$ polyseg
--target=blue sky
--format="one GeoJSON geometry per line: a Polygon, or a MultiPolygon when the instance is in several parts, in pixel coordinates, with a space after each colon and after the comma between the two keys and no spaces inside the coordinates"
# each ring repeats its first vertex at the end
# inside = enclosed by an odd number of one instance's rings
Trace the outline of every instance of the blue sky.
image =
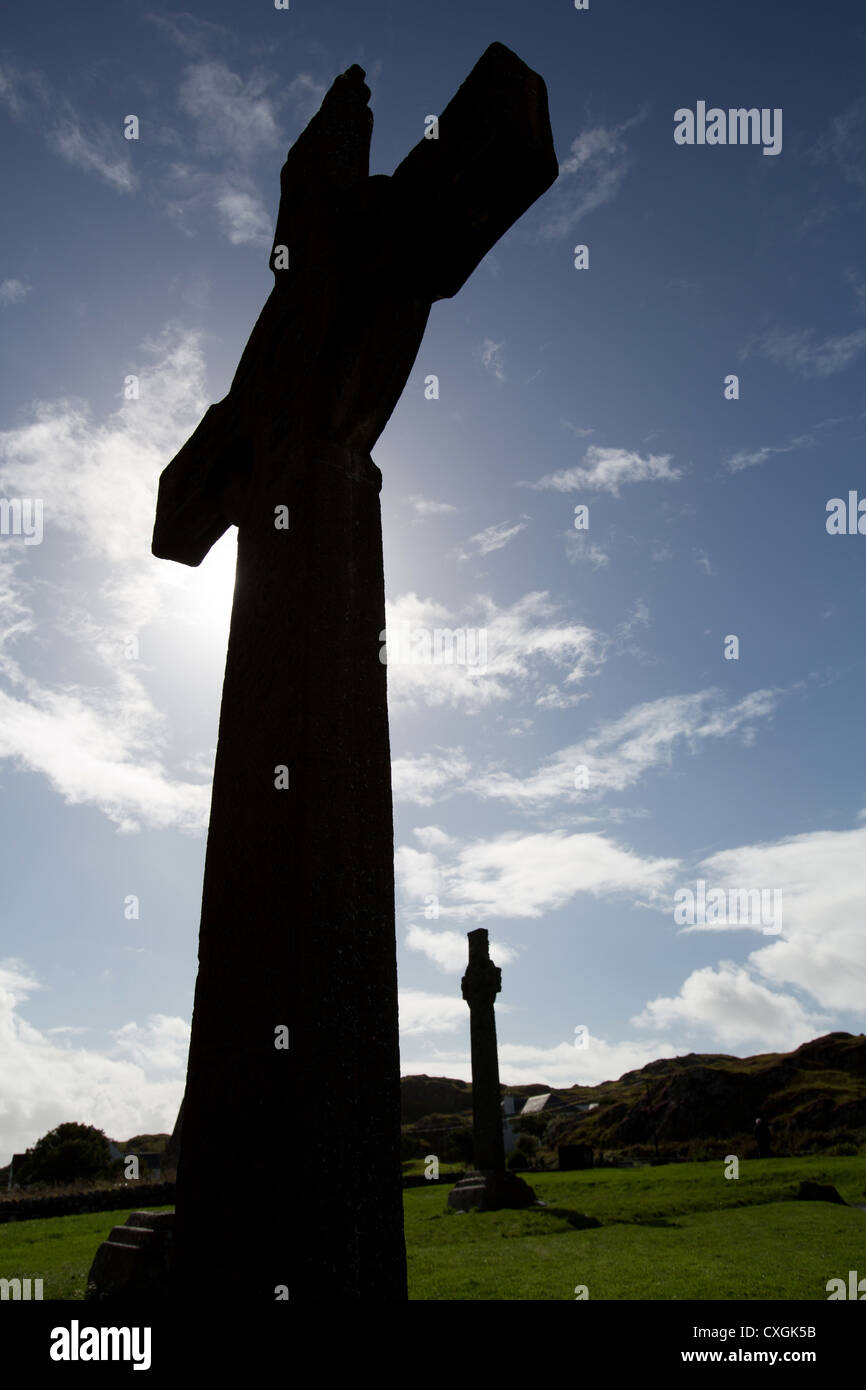
{"type": "Polygon", "coordinates": [[[403,1071],[469,1077],[468,1012],[459,992],[468,929],[486,925],[505,980],[497,1017],[505,1082],[596,1083],[665,1054],[785,1050],[829,1029],[862,1030],[866,984],[862,896],[866,806],[858,722],[864,688],[864,536],[827,534],[827,502],[866,488],[866,267],[862,253],[866,168],[866,21],[856,4],[590,3],[321,4],[289,6],[21,6],[5,25],[0,70],[5,212],[0,243],[0,499],[42,504],[42,542],[15,533],[13,510],[0,537],[0,1162],[64,1119],[96,1123],[117,1138],[171,1127],[182,1092],[194,980],[204,840],[232,582],[234,532],[194,571],[152,558],[150,544],[157,476],[212,401],[222,398],[271,283],[268,262],[283,158],[335,76],[356,61],[366,69],[375,119],[370,171],[390,173],[493,39],[510,45],[547,80],[560,180],[495,248],[455,299],[437,304],[403,398],[373,454],[381,470],[389,627],[484,629],[486,666],[390,664],[403,1071]],[[674,112],[698,106],[782,111],[782,148],[675,144],[674,112]],[[675,894],[701,881],[722,890],[781,892],[782,930],[724,917],[685,929],[674,920],[675,894]],[[139,140],[123,138],[127,115],[139,116],[139,140]],[[575,270],[575,246],[589,247],[589,268],[575,270]]]}

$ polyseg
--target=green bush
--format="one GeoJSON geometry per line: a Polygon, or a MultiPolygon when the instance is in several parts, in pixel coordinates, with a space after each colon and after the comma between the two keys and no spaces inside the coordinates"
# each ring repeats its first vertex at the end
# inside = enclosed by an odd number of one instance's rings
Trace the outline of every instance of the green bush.
{"type": "Polygon", "coordinates": [[[33,1147],[26,1150],[25,1172],[21,1175],[26,1183],[60,1183],[92,1179],[107,1173],[111,1166],[109,1143],[104,1132],[91,1126],[68,1122],[60,1125],[37,1141],[33,1147]]]}

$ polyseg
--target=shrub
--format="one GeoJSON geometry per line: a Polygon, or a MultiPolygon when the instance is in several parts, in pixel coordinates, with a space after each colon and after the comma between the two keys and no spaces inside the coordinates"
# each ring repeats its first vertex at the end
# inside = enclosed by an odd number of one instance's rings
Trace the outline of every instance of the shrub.
{"type": "Polygon", "coordinates": [[[37,1141],[33,1148],[26,1150],[25,1181],[29,1183],[59,1183],[92,1179],[108,1171],[111,1165],[109,1143],[104,1132],[94,1127],[71,1122],[60,1125],[37,1141]]]}

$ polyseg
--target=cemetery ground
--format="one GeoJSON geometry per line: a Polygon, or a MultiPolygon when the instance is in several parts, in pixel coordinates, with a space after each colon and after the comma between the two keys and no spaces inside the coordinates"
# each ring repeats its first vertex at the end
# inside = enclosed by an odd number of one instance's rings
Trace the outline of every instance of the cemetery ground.
{"type": "MultiPolygon", "coordinates": [[[[722,1161],[572,1172],[529,1172],[524,1175],[546,1206],[520,1211],[455,1213],[447,1208],[448,1184],[410,1188],[404,1192],[410,1300],[575,1300],[575,1286],[585,1285],[590,1299],[629,1300],[827,1300],[827,1280],[847,1277],[849,1269],[866,1269],[866,1156],[826,1157],[819,1156],[741,1161],[739,1179],[725,1179],[722,1161]],[[800,1181],[834,1184],[848,1205],[795,1200],[800,1181]]],[[[134,1204],[118,1211],[0,1224],[0,1278],[43,1278],[45,1299],[82,1299],[88,1270],[99,1243],[136,1208],[134,1204]]]]}

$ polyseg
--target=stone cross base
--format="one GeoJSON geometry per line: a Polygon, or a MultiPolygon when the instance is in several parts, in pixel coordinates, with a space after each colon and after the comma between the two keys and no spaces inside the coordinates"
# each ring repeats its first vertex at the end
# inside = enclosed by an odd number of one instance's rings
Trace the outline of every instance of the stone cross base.
{"type": "Polygon", "coordinates": [[[85,1297],[87,1301],[114,1302],[141,1298],[162,1299],[166,1298],[174,1223],[174,1212],[136,1211],[129,1216],[125,1225],[114,1227],[107,1240],[99,1246],[89,1273],[85,1297]]]}
{"type": "Polygon", "coordinates": [[[537,1202],[533,1189],[515,1173],[507,1171],[477,1171],[468,1174],[454,1186],[448,1197],[448,1205],[459,1211],[466,1211],[473,1207],[482,1210],[494,1210],[529,1207],[537,1202]]]}

